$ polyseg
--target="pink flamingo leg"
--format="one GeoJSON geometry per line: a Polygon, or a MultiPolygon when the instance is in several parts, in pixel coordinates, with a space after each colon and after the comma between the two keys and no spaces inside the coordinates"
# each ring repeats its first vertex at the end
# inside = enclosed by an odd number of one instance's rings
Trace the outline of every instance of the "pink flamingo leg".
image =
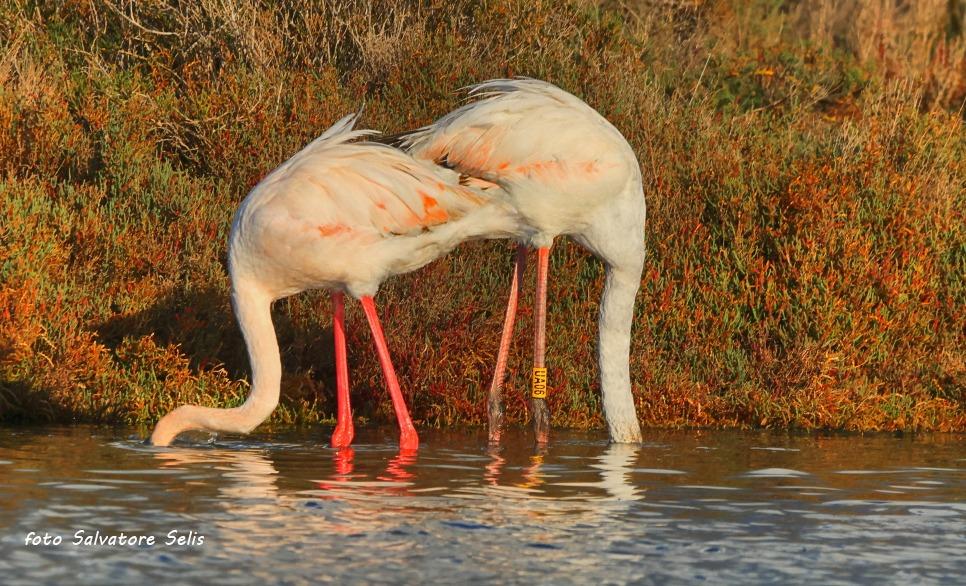
{"type": "Polygon", "coordinates": [[[489,392],[488,405],[489,433],[489,442],[498,443],[501,437],[504,411],[502,404],[501,390],[505,377],[505,373],[509,350],[512,339],[517,306],[527,259],[527,248],[520,244],[517,248],[515,265],[505,317],[504,325],[496,365],[489,392]]]}
{"type": "Polygon", "coordinates": [[[381,325],[378,318],[373,298],[369,296],[362,296],[361,302],[371,329],[381,364],[400,428],[400,450],[414,450],[418,448],[418,437],[407,408],[393,367],[381,325]]]}
{"type": "Polygon", "coordinates": [[[348,369],[345,336],[344,309],[344,292],[336,292],[332,294],[333,314],[333,327],[336,367],[337,391],[337,424],[332,436],[331,445],[335,447],[346,447],[350,445],[354,436],[354,432],[349,393],[348,369]]]}
{"type": "Polygon", "coordinates": [[[540,444],[546,444],[549,439],[549,412],[546,402],[546,368],[545,364],[546,344],[546,333],[547,288],[550,247],[540,247],[538,251],[537,282],[535,308],[534,378],[531,402],[533,414],[533,423],[536,441],[540,444]],[[538,389],[537,384],[538,370],[543,372],[543,397],[538,397],[538,389]]]}

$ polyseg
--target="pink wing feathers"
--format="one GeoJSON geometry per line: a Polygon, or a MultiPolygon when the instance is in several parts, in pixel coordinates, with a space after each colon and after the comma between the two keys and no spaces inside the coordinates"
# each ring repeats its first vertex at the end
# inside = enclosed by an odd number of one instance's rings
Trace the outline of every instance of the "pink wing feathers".
{"type": "Polygon", "coordinates": [[[606,179],[608,171],[626,166],[626,141],[605,119],[579,99],[549,83],[530,79],[491,80],[473,87],[469,95],[478,99],[446,115],[433,124],[413,132],[402,139],[403,146],[416,157],[452,168],[467,176],[478,178],[509,188],[521,182],[535,181],[547,185],[600,182],[606,179]]]}
{"type": "Polygon", "coordinates": [[[368,142],[348,142],[374,132],[352,130],[353,116],[347,116],[265,178],[258,188],[284,194],[291,213],[316,223],[321,236],[355,236],[384,237],[392,235],[413,234],[460,217],[489,201],[489,197],[469,187],[460,184],[456,173],[413,158],[405,153],[389,146],[368,142]]]}

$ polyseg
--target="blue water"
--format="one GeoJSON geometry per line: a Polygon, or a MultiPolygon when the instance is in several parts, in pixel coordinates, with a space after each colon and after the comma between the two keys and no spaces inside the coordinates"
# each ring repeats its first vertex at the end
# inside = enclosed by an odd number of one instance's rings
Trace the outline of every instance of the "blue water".
{"type": "Polygon", "coordinates": [[[196,436],[169,449],[144,446],[135,431],[88,427],[0,429],[0,583],[17,585],[144,582],[224,584],[374,583],[663,584],[706,582],[716,584],[962,584],[966,567],[966,438],[950,434],[908,437],[717,432],[647,432],[644,446],[609,445],[602,435],[556,431],[549,449],[536,450],[525,431],[509,431],[500,449],[489,449],[483,431],[423,431],[418,454],[399,454],[392,429],[361,429],[353,450],[329,449],[327,429],[262,432],[246,438],[196,436]],[[121,533],[141,544],[118,545],[121,533]],[[27,545],[45,536],[55,544],[27,545]]]}

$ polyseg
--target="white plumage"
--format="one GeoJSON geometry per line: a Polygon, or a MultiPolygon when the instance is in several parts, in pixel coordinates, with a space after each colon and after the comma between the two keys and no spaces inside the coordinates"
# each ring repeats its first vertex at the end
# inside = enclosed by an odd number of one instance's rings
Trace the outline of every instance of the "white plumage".
{"type": "Polygon", "coordinates": [[[545,247],[556,235],[578,233],[591,224],[596,210],[613,202],[614,194],[641,183],[638,164],[631,148],[617,130],[593,109],[574,96],[548,83],[530,79],[488,81],[473,87],[469,95],[478,99],[442,117],[432,125],[414,132],[404,139],[403,146],[416,157],[450,167],[464,174],[494,183],[505,190],[530,229],[532,245],[545,247]]]}
{"type": "Polygon", "coordinates": [[[233,220],[228,255],[234,307],[248,348],[252,370],[251,395],[241,407],[223,410],[184,405],[168,414],[158,424],[150,441],[165,446],[181,432],[192,428],[247,433],[269,416],[278,403],[281,372],[279,353],[270,312],[271,301],[309,289],[325,288],[333,292],[339,407],[339,422],[332,440],[334,445],[347,445],[352,439],[352,422],[348,402],[348,376],[344,349],[343,290],[360,299],[369,319],[401,429],[401,447],[414,448],[419,444],[395,377],[372,299],[382,281],[389,276],[414,270],[435,259],[463,241],[484,237],[519,237],[516,211],[504,201],[502,190],[482,191],[461,185],[457,173],[414,158],[390,146],[368,142],[351,142],[374,132],[351,130],[356,117],[348,115],[263,179],[242,202],[233,220]]]}
{"type": "Polygon", "coordinates": [[[230,239],[229,258],[233,278],[255,279],[277,298],[314,288],[343,289],[356,297],[374,295],[379,285],[387,276],[414,270],[435,259],[460,242],[477,237],[514,234],[515,215],[499,191],[482,192],[460,185],[455,172],[416,159],[397,149],[373,142],[350,142],[374,133],[366,130],[351,131],[353,116],[347,116],[263,179],[250,193],[236,213],[230,239]]]}
{"type": "MultiPolygon", "coordinates": [[[[645,207],[640,170],[631,147],[611,124],[578,98],[546,82],[531,79],[491,80],[471,88],[475,101],[404,137],[403,143],[413,156],[383,145],[352,141],[372,133],[352,130],[354,116],[345,117],[261,181],[238,208],[228,243],[233,303],[248,348],[252,369],[252,391],[243,406],[227,410],[184,405],[160,420],[150,441],[166,446],[181,430],[200,429],[248,432],[271,414],[278,402],[281,366],[270,310],[271,301],[308,289],[323,288],[333,291],[339,409],[333,445],[349,445],[353,436],[344,342],[343,291],[361,299],[373,333],[401,429],[400,446],[413,449],[419,444],[395,377],[372,299],[384,278],[421,267],[463,241],[478,238],[511,238],[539,248],[535,349],[535,366],[544,367],[546,294],[549,247],[557,236],[569,235],[606,263],[607,274],[599,318],[599,361],[604,408],[612,440],[637,443],[641,438],[629,378],[629,351],[634,302],[643,266],[645,207]]],[[[498,438],[503,415],[499,397],[525,255],[521,247],[490,397],[491,439],[498,438]]],[[[547,441],[550,420],[543,399],[533,399],[537,441],[547,441]]]]}
{"type": "MultiPolygon", "coordinates": [[[[548,251],[555,237],[568,234],[607,264],[607,275],[599,322],[599,353],[604,409],[613,441],[636,442],[641,440],[629,379],[629,345],[634,302],[643,266],[645,206],[640,169],[631,147],[617,129],[583,101],[552,84],[532,79],[497,79],[475,85],[469,93],[477,99],[403,138],[402,144],[412,155],[453,169],[464,175],[464,183],[489,185],[502,190],[525,224],[523,242],[539,248],[535,366],[543,367],[546,280],[548,251]]],[[[491,439],[497,439],[502,418],[499,395],[525,253],[520,253],[490,399],[491,439]]],[[[544,400],[535,398],[532,405],[538,441],[546,441],[549,423],[544,400]]]]}

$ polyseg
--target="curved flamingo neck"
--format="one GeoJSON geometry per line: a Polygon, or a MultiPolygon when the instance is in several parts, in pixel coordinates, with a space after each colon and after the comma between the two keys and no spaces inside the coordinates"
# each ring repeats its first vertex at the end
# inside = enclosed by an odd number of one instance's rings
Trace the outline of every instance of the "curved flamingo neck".
{"type": "Polygon", "coordinates": [[[271,298],[254,288],[242,283],[235,283],[232,294],[235,311],[248,351],[252,372],[251,392],[244,404],[236,408],[222,409],[188,405],[177,408],[160,420],[151,437],[151,444],[162,446],[167,445],[181,432],[189,430],[199,430],[247,433],[268,418],[278,403],[280,391],[281,367],[279,350],[270,312],[271,298]]]}

